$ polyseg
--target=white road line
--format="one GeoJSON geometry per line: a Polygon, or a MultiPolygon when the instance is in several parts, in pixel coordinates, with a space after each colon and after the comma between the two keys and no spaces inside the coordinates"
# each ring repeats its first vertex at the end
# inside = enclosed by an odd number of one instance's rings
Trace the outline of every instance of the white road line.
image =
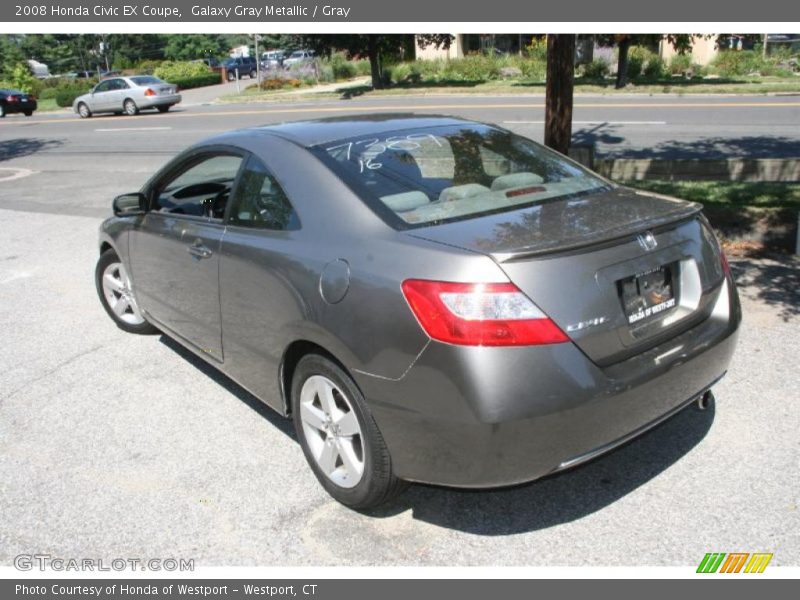
{"type": "MultiPolygon", "coordinates": [[[[607,121],[601,120],[587,121],[573,120],[572,124],[599,125],[666,125],[666,121],[607,121]]],[[[504,120],[503,124],[544,124],[546,121],[516,120],[504,120]]]]}
{"type": "Polygon", "coordinates": [[[30,169],[22,168],[0,168],[0,182],[10,181],[18,179],[32,175],[35,171],[30,169]],[[10,173],[7,175],[4,173],[10,173]]]}
{"type": "Polygon", "coordinates": [[[165,126],[163,127],[135,127],[113,128],[100,128],[94,130],[97,132],[112,132],[143,131],[156,131],[171,130],[172,127],[165,126]]]}

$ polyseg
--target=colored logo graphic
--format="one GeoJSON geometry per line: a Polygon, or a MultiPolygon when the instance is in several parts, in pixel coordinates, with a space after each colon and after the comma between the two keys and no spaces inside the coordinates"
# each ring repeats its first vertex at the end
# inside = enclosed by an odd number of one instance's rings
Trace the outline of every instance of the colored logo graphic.
{"type": "Polygon", "coordinates": [[[699,573],[763,573],[773,556],[771,553],[707,553],[698,566],[696,572],[699,573]]]}

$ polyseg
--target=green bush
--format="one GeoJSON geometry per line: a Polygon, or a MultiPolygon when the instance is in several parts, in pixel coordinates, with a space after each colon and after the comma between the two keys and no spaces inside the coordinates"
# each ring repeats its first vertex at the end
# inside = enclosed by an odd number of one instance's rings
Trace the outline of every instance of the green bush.
{"type": "Polygon", "coordinates": [[[542,81],[546,79],[546,75],[547,69],[546,60],[541,60],[537,58],[530,58],[519,61],[518,66],[522,72],[524,78],[529,80],[542,81]]]}
{"type": "Polygon", "coordinates": [[[56,90],[55,98],[56,104],[60,107],[71,107],[75,99],[89,91],[85,86],[73,85],[71,86],[64,86],[56,90]]]}
{"type": "Polygon", "coordinates": [[[628,76],[631,78],[635,78],[640,76],[648,63],[656,57],[656,55],[648,49],[640,46],[634,46],[629,49],[628,60],[628,76]]]}
{"type": "Polygon", "coordinates": [[[546,38],[533,38],[530,44],[525,47],[525,56],[531,59],[546,63],[547,57],[547,43],[546,38]]]}
{"type": "Polygon", "coordinates": [[[441,74],[441,79],[452,81],[486,81],[499,78],[500,72],[500,68],[499,61],[491,57],[480,54],[475,54],[466,56],[462,58],[451,59],[445,63],[444,68],[441,74]]]}
{"type": "Polygon", "coordinates": [[[351,61],[355,69],[355,76],[367,76],[371,75],[371,70],[370,63],[368,59],[362,59],[355,61],[351,61]]]}
{"type": "Polygon", "coordinates": [[[609,74],[610,70],[609,63],[605,60],[600,58],[596,58],[583,67],[583,76],[588,79],[603,79],[609,74]]]}
{"type": "Polygon", "coordinates": [[[671,59],[669,65],[669,72],[672,74],[682,74],[688,71],[692,68],[692,56],[689,54],[676,54],[671,59]]]}
{"type": "Polygon", "coordinates": [[[165,61],[153,70],[155,76],[172,83],[176,83],[178,79],[188,80],[213,74],[219,79],[219,75],[214,73],[210,69],[204,62],[175,61],[165,61]]]}
{"type": "Polygon", "coordinates": [[[204,74],[186,77],[178,77],[166,78],[158,76],[168,82],[177,85],[182,90],[195,88],[218,84],[221,83],[221,77],[219,73],[209,71],[204,74]]]}
{"type": "Polygon", "coordinates": [[[318,66],[318,79],[320,83],[330,83],[335,82],[338,78],[335,73],[335,69],[333,65],[324,63],[318,66]]]}
{"type": "Polygon", "coordinates": [[[344,53],[335,53],[328,60],[323,63],[323,66],[328,66],[331,68],[333,80],[339,80],[350,79],[356,76],[357,68],[355,64],[351,61],[349,61],[344,53]]]}
{"type": "Polygon", "coordinates": [[[31,71],[26,63],[21,62],[16,64],[10,69],[6,73],[5,79],[8,83],[8,87],[21,91],[28,94],[39,95],[42,89],[42,83],[32,75],[31,71]]]}
{"type": "Polygon", "coordinates": [[[711,66],[714,72],[724,77],[744,76],[754,72],[769,76],[790,76],[791,72],[784,67],[777,66],[779,62],[784,59],[785,52],[779,52],[764,58],[761,53],[753,50],[741,51],[727,50],[719,53],[714,59],[711,66]]]}
{"type": "Polygon", "coordinates": [[[137,63],[135,68],[139,72],[145,74],[152,74],[165,62],[160,60],[142,60],[137,63]]]}
{"type": "Polygon", "coordinates": [[[662,58],[658,56],[652,56],[647,62],[642,73],[646,78],[653,79],[661,79],[667,74],[668,70],[666,64],[662,58]]]}
{"type": "MultiPolygon", "coordinates": [[[[411,80],[411,76],[413,71],[411,63],[404,62],[393,65],[388,69],[392,83],[399,84],[407,82],[411,80]]],[[[387,71],[386,67],[383,71],[387,71]]]]}

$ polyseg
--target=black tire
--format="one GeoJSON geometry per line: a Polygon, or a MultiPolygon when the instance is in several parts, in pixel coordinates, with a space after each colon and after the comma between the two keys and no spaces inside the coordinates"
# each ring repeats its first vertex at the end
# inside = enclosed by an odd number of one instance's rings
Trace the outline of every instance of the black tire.
{"type": "Polygon", "coordinates": [[[250,79],[256,79],[258,74],[256,70],[251,70],[249,74],[250,79]]]}
{"type": "Polygon", "coordinates": [[[408,487],[408,483],[399,479],[394,475],[389,451],[360,391],[353,380],[344,370],[331,360],[319,354],[309,354],[302,358],[297,365],[293,377],[291,389],[292,412],[295,429],[305,456],[313,472],[324,489],[336,500],[342,504],[357,510],[362,510],[374,508],[399,494],[408,487]],[[330,380],[346,395],[360,426],[361,449],[364,463],[363,473],[358,483],[353,487],[343,487],[334,482],[321,468],[309,447],[301,417],[300,399],[303,386],[309,378],[316,375],[320,375],[330,380]]]}
{"type": "Polygon", "coordinates": [[[6,116],[6,110],[4,105],[2,104],[0,104],[0,118],[5,118],[6,116]]]}
{"type": "Polygon", "coordinates": [[[33,111],[25,111],[24,114],[27,117],[31,117],[33,115],[33,111]]]}
{"type": "Polygon", "coordinates": [[[148,322],[144,321],[138,324],[132,324],[121,319],[114,311],[109,304],[104,292],[102,280],[104,272],[112,264],[121,262],[116,252],[112,249],[108,249],[102,253],[97,263],[95,271],[95,282],[98,295],[101,303],[104,309],[117,326],[124,331],[131,333],[143,335],[149,335],[159,333],[158,329],[148,322]]]}
{"type": "Polygon", "coordinates": [[[91,118],[92,114],[91,110],[89,108],[85,103],[81,102],[77,107],[79,116],[82,118],[91,118]]]}
{"type": "Polygon", "coordinates": [[[139,109],[134,100],[127,98],[123,103],[123,109],[125,114],[129,116],[134,116],[139,114],[139,109]]]}
{"type": "Polygon", "coordinates": [[[157,108],[158,112],[163,113],[165,113],[169,111],[171,107],[171,105],[163,105],[161,106],[157,106],[157,108]]]}
{"type": "Polygon", "coordinates": [[[236,77],[235,72],[229,71],[227,73],[227,80],[230,82],[232,82],[236,80],[236,77]]]}

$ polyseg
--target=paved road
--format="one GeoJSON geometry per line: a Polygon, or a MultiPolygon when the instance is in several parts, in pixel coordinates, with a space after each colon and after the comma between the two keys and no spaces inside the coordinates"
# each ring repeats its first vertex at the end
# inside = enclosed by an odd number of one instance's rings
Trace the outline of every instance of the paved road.
{"type": "MultiPolygon", "coordinates": [[[[135,191],[154,170],[183,148],[199,139],[227,130],[288,120],[323,117],[360,112],[390,112],[407,111],[454,114],[498,123],[536,139],[542,139],[543,98],[528,96],[485,97],[439,96],[338,100],[260,104],[195,105],[164,114],[151,113],[133,117],[101,116],[84,121],[69,113],[40,114],[30,118],[9,115],[0,125],[0,169],[29,169],[36,174],[15,181],[13,194],[0,192],[0,206],[87,215],[106,215],[109,199],[121,191],[135,191]],[[81,186],[65,195],[63,179],[76,174],[81,186]]],[[[800,156],[800,96],[658,97],[639,96],[579,97],[575,112],[575,141],[596,143],[600,154],[634,157],[800,156]]],[[[14,175],[15,171],[5,170],[0,175],[14,175]]]]}
{"type": "MultiPolygon", "coordinates": [[[[800,346],[800,262],[742,261],[734,266],[744,285],[745,320],[731,374],[717,387],[718,406],[702,414],[691,408],[643,438],[583,468],[526,486],[495,492],[462,492],[418,485],[378,514],[362,515],[341,508],[323,493],[306,466],[289,425],[242,390],[163,337],[136,337],[118,331],[102,312],[92,285],[97,227],[113,194],[137,188],[155,167],[192,140],[223,129],[283,119],[334,113],[344,102],[313,105],[195,107],[178,114],[75,121],[68,117],[7,118],[0,126],[0,148],[6,155],[0,170],[0,414],[0,565],[22,552],[63,556],[196,558],[198,565],[411,564],[608,565],[694,565],[708,551],[771,551],[776,565],[800,565],[798,369],[800,346]]],[[[751,106],[730,106],[741,98],[713,100],[726,108],[580,108],[576,118],[684,119],[699,123],[709,117],[761,119],[760,133],[771,131],[770,119],[796,117],[779,130],[797,139],[797,106],[772,106],[794,99],[754,99],[751,106]]],[[[446,99],[460,110],[431,106],[442,99],[418,101],[430,110],[504,120],[535,119],[540,107],[497,108],[497,104],[522,104],[527,100],[446,99]]],[[[379,103],[354,101],[346,106],[362,111],[379,103]]],[[[381,100],[386,110],[412,106],[381,100]]]]}

